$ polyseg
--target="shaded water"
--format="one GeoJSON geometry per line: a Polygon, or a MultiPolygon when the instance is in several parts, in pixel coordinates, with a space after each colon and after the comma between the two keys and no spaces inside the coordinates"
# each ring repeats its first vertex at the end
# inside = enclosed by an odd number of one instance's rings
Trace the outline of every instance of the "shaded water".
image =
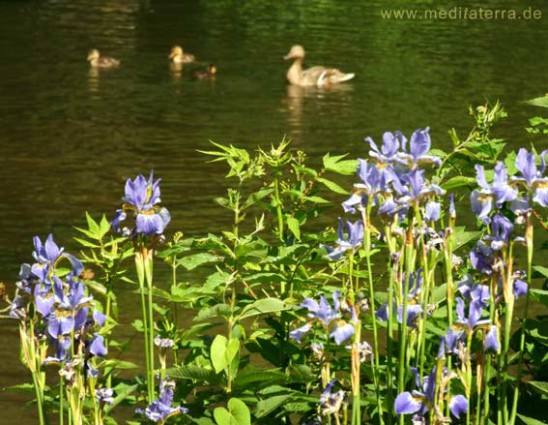
{"type": "MultiPolygon", "coordinates": [[[[269,145],[286,135],[315,158],[327,152],[365,155],[364,136],[370,135],[378,139],[384,130],[400,129],[407,133],[430,124],[435,147],[450,146],[446,131],[452,126],[464,132],[473,124],[467,117],[468,105],[500,98],[511,116],[499,129],[516,147],[528,141],[523,129],[527,118],[539,112],[519,102],[545,93],[548,82],[548,4],[539,1],[531,3],[543,12],[541,21],[404,21],[380,19],[381,0],[367,1],[203,1],[60,0],[54,1],[0,1],[0,259],[0,281],[14,282],[21,262],[30,260],[33,236],[54,232],[57,241],[70,248],[74,225],[81,225],[85,209],[96,217],[104,212],[111,216],[122,194],[124,179],[152,169],[164,180],[162,198],[174,217],[170,229],[183,229],[187,235],[218,229],[226,219],[210,200],[223,193],[223,167],[206,163],[197,149],[208,149],[210,140],[249,147],[269,145]],[[295,42],[303,44],[308,52],[306,64],[334,65],[357,74],[356,80],[333,90],[304,89],[286,86],[285,73],[288,66],[281,58],[295,42]],[[91,46],[122,60],[121,68],[91,73],[84,57],[91,46]],[[173,74],[166,59],[171,46],[179,42],[202,62],[173,74]],[[212,61],[219,69],[215,82],[192,80],[192,69],[203,69],[212,61]]],[[[22,382],[27,378],[17,359],[16,323],[1,321],[0,326],[0,388],[22,382]]],[[[12,403],[18,396],[1,397],[2,423],[33,423],[33,411],[12,403]]],[[[496,1],[491,6],[507,7],[508,2],[496,1]]],[[[418,8],[432,7],[432,2],[420,2],[418,8]]],[[[405,7],[409,2],[390,2],[405,7]]]]}

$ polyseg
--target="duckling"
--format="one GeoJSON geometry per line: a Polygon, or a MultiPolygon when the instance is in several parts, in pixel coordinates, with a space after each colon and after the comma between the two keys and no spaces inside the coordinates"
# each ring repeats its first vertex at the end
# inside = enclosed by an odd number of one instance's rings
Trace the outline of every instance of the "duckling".
{"type": "Polygon", "coordinates": [[[110,57],[101,57],[99,51],[96,49],[91,49],[88,54],[87,59],[90,63],[91,67],[96,68],[112,68],[120,66],[120,61],[114,58],[110,57]]]}
{"type": "Polygon", "coordinates": [[[303,47],[299,45],[294,45],[289,52],[284,58],[285,60],[294,59],[294,62],[286,74],[289,83],[301,86],[311,86],[324,87],[350,80],[356,75],[353,73],[344,73],[337,69],[333,68],[328,68],[321,66],[316,66],[303,70],[302,68],[302,64],[305,57],[305,52],[303,47]]]}
{"type": "Polygon", "coordinates": [[[201,80],[210,79],[214,79],[217,72],[217,68],[213,63],[209,64],[206,70],[198,70],[193,73],[194,77],[201,80]]]}
{"type": "Polygon", "coordinates": [[[174,63],[178,64],[185,63],[190,63],[195,62],[195,56],[191,54],[184,54],[183,50],[181,46],[174,46],[171,51],[169,57],[173,62],[174,63]]]}

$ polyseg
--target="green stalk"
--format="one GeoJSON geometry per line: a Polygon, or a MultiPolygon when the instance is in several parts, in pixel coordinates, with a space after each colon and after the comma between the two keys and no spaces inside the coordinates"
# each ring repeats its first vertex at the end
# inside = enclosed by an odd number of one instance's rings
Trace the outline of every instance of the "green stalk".
{"type": "Polygon", "coordinates": [[[145,287],[144,257],[142,252],[136,251],[135,256],[135,260],[136,268],[140,291],[141,305],[143,322],[144,334],[145,351],[146,373],[147,389],[148,401],[151,402],[154,398],[154,390],[151,386],[150,375],[150,361],[149,354],[148,323],[146,296],[144,287],[145,287]]]}
{"type": "Polygon", "coordinates": [[[514,390],[511,415],[510,419],[512,424],[514,424],[517,413],[517,408],[519,395],[519,391],[523,366],[523,359],[525,348],[525,330],[527,322],[528,310],[529,310],[530,290],[532,282],[532,272],[533,256],[534,252],[533,248],[534,238],[533,227],[530,213],[527,217],[525,237],[526,237],[527,255],[527,279],[528,289],[525,298],[525,304],[521,328],[517,377],[518,381],[514,390]]]}
{"type": "MultiPolygon", "coordinates": [[[[387,325],[387,405],[392,407],[393,403],[392,383],[393,363],[393,324],[392,320],[394,291],[394,266],[391,257],[389,257],[388,262],[389,277],[388,294],[388,317],[389,319],[387,325]]],[[[389,254],[395,253],[395,245],[390,233],[390,228],[385,225],[385,235],[389,249],[389,254]]],[[[392,425],[392,421],[393,417],[390,411],[387,418],[388,420],[388,425],[392,425]]]]}
{"type": "Polygon", "coordinates": [[[374,365],[373,378],[375,388],[380,421],[381,425],[384,423],[382,403],[380,397],[379,366],[379,344],[375,308],[375,301],[373,279],[371,261],[371,227],[370,223],[371,203],[370,201],[365,209],[362,209],[362,218],[364,225],[364,245],[366,260],[368,278],[370,301],[371,299],[370,308],[373,330],[373,335],[374,365]]]}
{"type": "Polygon", "coordinates": [[[155,396],[155,372],[154,341],[154,327],[153,304],[153,250],[145,250],[145,279],[147,284],[148,306],[148,344],[149,352],[151,391],[152,397],[151,401],[155,396]]]}
{"type": "MultiPolygon", "coordinates": [[[[402,322],[400,325],[400,347],[398,363],[398,393],[403,392],[405,383],[405,373],[407,362],[407,317],[408,303],[409,281],[415,260],[415,255],[413,243],[413,236],[412,232],[414,219],[412,213],[413,210],[410,210],[408,230],[407,232],[405,244],[405,269],[406,274],[403,291],[403,300],[402,322]]],[[[404,424],[404,415],[400,415],[400,424],[404,424]]]]}

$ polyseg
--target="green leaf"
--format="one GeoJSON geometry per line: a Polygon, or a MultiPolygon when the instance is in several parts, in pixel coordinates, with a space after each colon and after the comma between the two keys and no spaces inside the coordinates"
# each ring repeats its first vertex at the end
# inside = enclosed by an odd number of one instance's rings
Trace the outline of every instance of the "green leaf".
{"type": "Polygon", "coordinates": [[[454,233],[454,242],[453,249],[456,250],[472,241],[477,239],[481,236],[482,232],[480,231],[466,231],[464,226],[456,226],[454,233]]]}
{"type": "Polygon", "coordinates": [[[243,308],[243,309],[239,317],[240,320],[262,314],[278,312],[291,309],[291,307],[286,304],[281,300],[277,298],[266,298],[257,300],[243,308]]]}
{"type": "Polygon", "coordinates": [[[224,257],[217,256],[207,253],[200,253],[184,257],[178,260],[176,264],[181,265],[188,270],[192,270],[204,264],[222,261],[224,257]]]}
{"type": "Polygon", "coordinates": [[[181,379],[196,380],[202,382],[207,382],[211,384],[215,384],[219,382],[219,376],[215,374],[213,370],[204,368],[199,366],[191,365],[185,365],[177,367],[171,368],[166,371],[167,375],[174,378],[181,379]]]}
{"type": "Polygon", "coordinates": [[[548,108],[548,96],[542,96],[544,97],[540,97],[532,99],[525,101],[525,103],[534,106],[544,107],[548,108]]]}
{"type": "Polygon", "coordinates": [[[300,223],[299,222],[296,218],[292,217],[288,217],[287,220],[287,224],[289,229],[295,237],[299,240],[301,239],[300,227],[300,223]]]}
{"type": "Polygon", "coordinates": [[[292,394],[285,394],[281,395],[277,395],[263,400],[260,400],[257,404],[255,412],[255,417],[260,418],[266,416],[287,402],[291,398],[292,394]]]}
{"type": "Polygon", "coordinates": [[[530,293],[533,299],[542,304],[545,306],[548,306],[548,290],[536,289],[532,289],[531,288],[530,293]]]}
{"type": "Polygon", "coordinates": [[[124,383],[119,383],[114,389],[116,396],[112,404],[105,406],[105,411],[107,414],[115,407],[123,401],[129,396],[138,388],[138,384],[132,385],[128,385],[124,383]]]}
{"type": "Polygon", "coordinates": [[[233,382],[235,388],[248,389],[256,384],[263,385],[271,385],[275,382],[284,383],[288,378],[286,374],[277,370],[270,370],[266,371],[258,370],[252,370],[245,373],[239,373],[236,377],[233,382]]]}
{"type": "Polygon", "coordinates": [[[518,413],[517,416],[527,425],[545,425],[545,423],[536,419],[528,417],[518,413]]]}
{"type": "Polygon", "coordinates": [[[244,402],[236,398],[231,398],[228,403],[228,410],[223,407],[219,407],[214,410],[214,418],[218,425],[251,425],[251,417],[250,412],[248,408],[244,402]]]}
{"type": "Polygon", "coordinates": [[[548,382],[542,381],[528,381],[530,382],[526,382],[533,387],[535,391],[539,393],[544,395],[548,394],[548,382]]]}
{"type": "Polygon", "coordinates": [[[319,177],[317,180],[318,182],[323,184],[324,185],[330,190],[338,194],[344,195],[348,195],[349,191],[343,188],[336,183],[324,178],[319,177]]]}
{"type": "Polygon", "coordinates": [[[539,266],[533,266],[534,270],[539,273],[543,276],[547,278],[548,278],[548,269],[547,267],[539,266]]]}
{"type": "Polygon", "coordinates": [[[224,370],[228,366],[229,362],[227,360],[227,351],[228,339],[223,335],[217,335],[212,343],[210,351],[210,355],[211,361],[215,371],[217,374],[224,370]]]}
{"type": "Polygon", "coordinates": [[[323,158],[323,164],[326,170],[332,171],[340,174],[347,175],[351,175],[356,173],[358,165],[358,160],[342,160],[348,155],[331,156],[328,152],[323,158]]]}
{"type": "Polygon", "coordinates": [[[225,304],[218,304],[209,308],[205,308],[201,309],[197,315],[193,320],[198,321],[207,320],[220,317],[227,317],[231,314],[231,309],[229,305],[225,304]]]}
{"type": "Polygon", "coordinates": [[[455,176],[441,184],[441,187],[446,190],[449,190],[464,186],[475,185],[477,180],[473,177],[461,176],[455,176]]]}

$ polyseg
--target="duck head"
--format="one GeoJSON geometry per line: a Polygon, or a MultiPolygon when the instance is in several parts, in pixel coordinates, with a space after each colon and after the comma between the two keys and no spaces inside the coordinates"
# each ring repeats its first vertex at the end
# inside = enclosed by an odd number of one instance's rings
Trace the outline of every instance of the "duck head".
{"type": "Polygon", "coordinates": [[[178,46],[174,46],[172,49],[170,54],[169,57],[171,59],[178,57],[182,57],[183,55],[183,51],[182,47],[178,46]]]}
{"type": "Polygon", "coordinates": [[[93,49],[88,52],[87,60],[89,61],[93,61],[99,59],[100,55],[99,51],[97,49],[93,49]]]}
{"type": "Polygon", "coordinates": [[[293,45],[289,53],[285,56],[284,57],[285,60],[294,59],[304,59],[305,55],[305,52],[303,47],[299,45],[293,45]]]}

